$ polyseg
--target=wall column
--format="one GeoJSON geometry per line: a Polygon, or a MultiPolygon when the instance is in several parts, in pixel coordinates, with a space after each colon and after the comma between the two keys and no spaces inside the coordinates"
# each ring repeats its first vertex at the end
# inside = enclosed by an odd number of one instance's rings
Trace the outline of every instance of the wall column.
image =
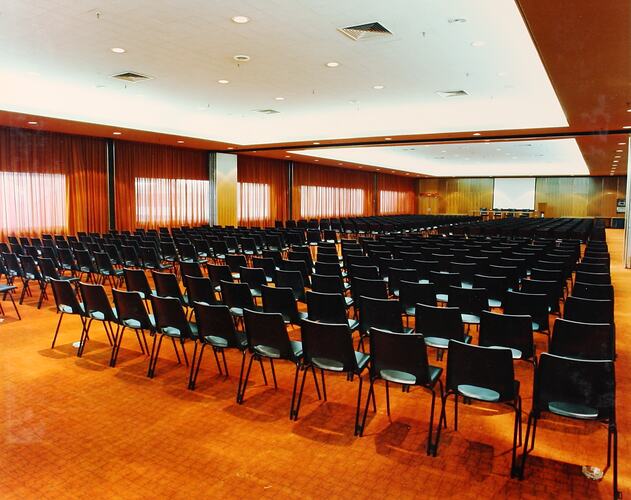
{"type": "Polygon", "coordinates": [[[107,139],[106,144],[107,179],[108,199],[108,228],[112,230],[116,229],[115,194],[115,143],[113,139],[107,139]]]}
{"type": "MultiPolygon", "coordinates": [[[[625,200],[626,198],[624,229],[625,227],[624,238],[624,262],[625,268],[630,269],[631,267],[631,154],[627,153],[627,162],[626,193],[625,200]]],[[[627,140],[627,152],[629,152],[629,146],[631,146],[631,136],[629,136],[627,140]]]]}
{"type": "Polygon", "coordinates": [[[228,225],[237,226],[238,222],[237,213],[237,155],[225,153],[214,153],[215,189],[215,198],[216,202],[215,223],[224,226],[228,225]]]}

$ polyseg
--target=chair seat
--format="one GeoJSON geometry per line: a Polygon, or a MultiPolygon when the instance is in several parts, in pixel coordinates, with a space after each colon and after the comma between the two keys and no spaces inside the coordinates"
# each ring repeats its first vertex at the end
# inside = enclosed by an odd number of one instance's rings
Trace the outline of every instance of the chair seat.
{"type": "Polygon", "coordinates": [[[214,347],[221,348],[234,347],[243,348],[247,346],[247,340],[246,335],[242,332],[236,331],[237,339],[237,345],[231,345],[228,340],[222,337],[216,336],[205,336],[203,340],[207,343],[214,347]]]}
{"type": "Polygon", "coordinates": [[[385,369],[380,371],[380,377],[386,381],[408,385],[412,385],[416,383],[416,377],[412,374],[397,370],[393,370],[385,369]]]}
{"type": "Polygon", "coordinates": [[[598,419],[598,411],[595,409],[587,406],[565,402],[558,402],[549,402],[548,407],[549,411],[558,415],[568,417],[580,419],[598,419]]]}
{"type": "Polygon", "coordinates": [[[535,331],[539,331],[540,327],[539,323],[533,321],[532,324],[532,330],[535,331]]]}
{"type": "Polygon", "coordinates": [[[493,299],[489,298],[488,301],[488,303],[489,307],[494,308],[498,308],[502,307],[502,301],[497,299],[493,299]]]}
{"type": "Polygon", "coordinates": [[[79,303],[79,306],[80,310],[78,311],[74,311],[72,307],[64,304],[59,305],[59,310],[64,313],[71,314],[84,314],[84,308],[82,303],[79,303]]]}
{"type": "Polygon", "coordinates": [[[480,324],[480,317],[476,315],[467,313],[461,313],[461,318],[463,323],[468,324],[480,324]]]}
{"type": "MultiPolygon", "coordinates": [[[[260,345],[256,345],[252,347],[256,353],[265,357],[276,359],[280,359],[280,352],[277,348],[270,346],[260,345]]],[[[303,353],[302,342],[290,340],[290,344],[292,352],[294,358],[301,358],[303,353]]]]}
{"type": "Polygon", "coordinates": [[[465,384],[462,384],[457,386],[458,393],[464,396],[474,399],[482,401],[493,402],[498,402],[500,399],[500,394],[496,391],[486,388],[478,386],[465,384]]]}
{"type": "MultiPolygon", "coordinates": [[[[99,321],[105,321],[105,312],[101,311],[89,311],[88,316],[92,319],[99,321]]],[[[117,317],[117,313],[115,308],[112,308],[111,312],[116,320],[117,317]]]]}
{"type": "MultiPolygon", "coordinates": [[[[180,338],[181,336],[181,330],[175,327],[168,326],[162,328],[161,331],[164,335],[171,337],[180,338]]],[[[189,326],[194,337],[198,336],[197,335],[197,331],[198,331],[196,323],[190,323],[189,321],[189,326]]]]}
{"type": "Polygon", "coordinates": [[[445,349],[448,347],[449,339],[438,337],[425,337],[424,339],[427,346],[440,349],[445,349]]]}
{"type": "Polygon", "coordinates": [[[502,346],[489,346],[490,348],[495,349],[510,349],[511,353],[513,359],[521,359],[522,357],[522,351],[518,349],[502,346]]]}
{"type": "MultiPolygon", "coordinates": [[[[134,319],[128,319],[122,321],[123,325],[129,328],[136,329],[140,329],[142,325],[141,324],[138,320],[134,319]]],[[[150,315],[148,315],[150,323],[152,328],[155,328],[155,322],[154,317],[151,313],[150,315]]]]}
{"type": "Polygon", "coordinates": [[[439,293],[437,294],[436,295],[436,300],[439,302],[448,302],[448,294],[445,294],[439,293]]]}
{"type": "MultiPolygon", "coordinates": [[[[297,322],[293,324],[299,324],[303,320],[308,319],[308,313],[299,311],[298,314],[297,322]]],[[[282,314],[283,320],[286,324],[288,324],[292,323],[291,319],[288,315],[284,314],[282,314]]]]}
{"type": "Polygon", "coordinates": [[[6,293],[10,291],[18,289],[17,288],[17,287],[13,285],[0,285],[0,293],[6,293]]]}

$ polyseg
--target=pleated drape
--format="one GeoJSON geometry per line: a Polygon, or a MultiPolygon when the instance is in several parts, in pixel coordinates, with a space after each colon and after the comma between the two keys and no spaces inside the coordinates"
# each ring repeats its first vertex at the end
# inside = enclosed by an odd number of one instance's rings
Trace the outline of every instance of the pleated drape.
{"type": "Polygon", "coordinates": [[[377,179],[377,187],[378,191],[377,202],[377,215],[408,214],[412,214],[416,212],[416,180],[411,178],[385,174],[378,174],[377,179]]]}

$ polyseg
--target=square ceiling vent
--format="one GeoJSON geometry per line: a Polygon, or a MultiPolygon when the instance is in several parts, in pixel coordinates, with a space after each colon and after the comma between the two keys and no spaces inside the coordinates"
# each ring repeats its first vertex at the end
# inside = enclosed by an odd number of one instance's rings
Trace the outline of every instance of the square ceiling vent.
{"type": "Polygon", "coordinates": [[[117,74],[111,76],[113,78],[121,80],[128,82],[135,83],[152,79],[152,77],[135,72],[129,71],[117,74]]]}
{"type": "Polygon", "coordinates": [[[378,38],[392,35],[391,32],[378,22],[370,23],[346,27],[344,28],[338,28],[339,31],[355,41],[378,38]]]}

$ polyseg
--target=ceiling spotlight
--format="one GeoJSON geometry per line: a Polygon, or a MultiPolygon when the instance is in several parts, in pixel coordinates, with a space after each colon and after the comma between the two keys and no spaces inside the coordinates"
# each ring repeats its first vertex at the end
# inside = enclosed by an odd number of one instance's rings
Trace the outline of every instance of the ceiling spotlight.
{"type": "Polygon", "coordinates": [[[122,54],[126,52],[126,49],[119,47],[110,48],[112,49],[110,50],[114,53],[118,54],[122,54]]]}
{"type": "Polygon", "coordinates": [[[631,129],[631,125],[626,125],[621,128],[625,129],[631,129]]]}
{"type": "Polygon", "coordinates": [[[393,139],[389,137],[387,137],[383,139],[386,141],[390,141],[393,139]]]}
{"type": "Polygon", "coordinates": [[[285,100],[285,98],[281,96],[277,97],[275,97],[276,102],[277,101],[281,101],[285,100]]]}
{"type": "Polygon", "coordinates": [[[375,85],[374,84],[373,89],[378,90],[384,89],[384,85],[375,85]]]}
{"type": "Polygon", "coordinates": [[[343,165],[343,163],[339,162],[338,165],[343,165]]]}
{"type": "Polygon", "coordinates": [[[228,150],[232,150],[235,148],[233,147],[227,147],[228,150]]]}
{"type": "Polygon", "coordinates": [[[631,113],[631,108],[629,108],[628,110],[627,108],[627,112],[631,113]]]}
{"type": "Polygon", "coordinates": [[[185,142],[182,140],[177,140],[178,145],[179,144],[183,144],[185,142]]]}
{"type": "Polygon", "coordinates": [[[625,142],[622,142],[618,143],[618,145],[626,145],[626,143],[625,142]]]}
{"type": "Polygon", "coordinates": [[[613,157],[617,159],[620,158],[622,157],[620,155],[617,155],[613,157]]]}
{"type": "Polygon", "coordinates": [[[325,65],[330,68],[334,68],[339,66],[339,63],[334,61],[333,61],[325,63],[327,64],[325,65]]]}
{"type": "Polygon", "coordinates": [[[123,132],[116,131],[112,133],[114,134],[112,135],[121,135],[122,133],[123,132]]]}
{"type": "Polygon", "coordinates": [[[238,24],[244,24],[249,22],[250,20],[248,17],[239,15],[237,16],[232,17],[232,21],[238,24]]]}
{"type": "Polygon", "coordinates": [[[381,168],[376,168],[377,171],[381,170],[379,169],[381,168]]]}
{"type": "Polygon", "coordinates": [[[251,60],[250,56],[243,54],[238,54],[234,56],[233,55],[233,59],[238,62],[247,62],[251,60]]]}
{"type": "Polygon", "coordinates": [[[27,123],[30,125],[36,125],[39,123],[36,121],[28,121],[27,123]]]}
{"type": "Polygon", "coordinates": [[[285,158],[290,158],[290,155],[285,155],[285,158]]]}
{"type": "Polygon", "coordinates": [[[319,142],[313,142],[314,145],[318,145],[321,143],[319,142]]]}
{"type": "Polygon", "coordinates": [[[217,83],[222,84],[228,84],[229,82],[230,81],[225,79],[221,79],[217,81],[217,83]]]}
{"type": "Polygon", "coordinates": [[[485,45],[486,43],[485,41],[477,40],[478,41],[473,41],[471,44],[472,47],[481,47],[485,45]]]}
{"type": "Polygon", "coordinates": [[[319,160],[317,159],[314,160],[315,162],[319,162],[319,160]]]}
{"type": "Polygon", "coordinates": [[[478,132],[475,133],[473,133],[473,136],[479,136],[482,134],[478,132]]]}
{"type": "Polygon", "coordinates": [[[615,151],[617,152],[623,152],[623,150],[622,149],[618,149],[618,150],[615,151]]]}

